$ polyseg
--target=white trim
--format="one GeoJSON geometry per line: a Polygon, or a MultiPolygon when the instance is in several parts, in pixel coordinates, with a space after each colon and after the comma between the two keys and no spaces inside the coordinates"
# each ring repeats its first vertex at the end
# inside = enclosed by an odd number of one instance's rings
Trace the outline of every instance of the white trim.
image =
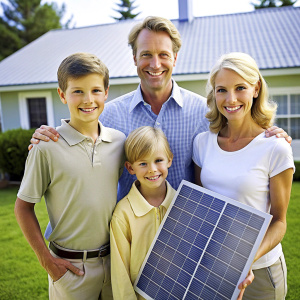
{"type": "Polygon", "coordinates": [[[269,90],[270,95],[279,95],[296,94],[300,94],[300,87],[296,86],[294,87],[270,87],[269,90]]]}
{"type": "Polygon", "coordinates": [[[42,91],[40,92],[23,92],[18,94],[19,104],[20,124],[22,129],[29,129],[30,125],[28,108],[26,99],[29,98],[46,98],[47,123],[50,126],[55,127],[54,120],[54,114],[52,96],[51,92],[42,91]]]}
{"type": "Polygon", "coordinates": [[[3,112],[2,107],[1,96],[1,92],[0,94],[0,120],[2,132],[6,131],[5,130],[3,120],[3,112]]]}

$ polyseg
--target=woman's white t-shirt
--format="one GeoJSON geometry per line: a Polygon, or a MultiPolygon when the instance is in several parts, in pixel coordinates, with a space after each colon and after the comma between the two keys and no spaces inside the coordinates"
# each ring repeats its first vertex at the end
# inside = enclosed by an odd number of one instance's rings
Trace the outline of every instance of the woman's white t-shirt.
{"type": "MultiPolygon", "coordinates": [[[[193,160],[201,169],[201,182],[203,187],[251,206],[261,211],[269,213],[270,209],[269,184],[269,179],[287,169],[294,168],[294,162],[291,147],[284,139],[274,137],[266,138],[264,132],[255,137],[248,145],[238,151],[230,152],[225,151],[220,148],[217,141],[218,134],[210,132],[204,132],[196,136],[193,146],[193,160]]],[[[282,253],[282,248],[280,243],[277,246],[255,262],[252,269],[258,269],[273,265],[282,253]]]]}

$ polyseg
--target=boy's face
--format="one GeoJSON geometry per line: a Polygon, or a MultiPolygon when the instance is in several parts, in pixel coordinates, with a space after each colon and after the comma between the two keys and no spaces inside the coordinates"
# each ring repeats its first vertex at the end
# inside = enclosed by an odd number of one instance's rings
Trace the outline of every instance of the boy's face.
{"type": "Polygon", "coordinates": [[[152,154],[141,159],[131,164],[128,162],[124,163],[130,174],[135,174],[141,185],[144,189],[154,189],[159,187],[166,182],[165,181],[168,174],[168,169],[172,163],[172,159],[168,159],[162,147],[158,147],[160,148],[152,154]]]}
{"type": "Polygon", "coordinates": [[[90,74],[76,79],[72,78],[68,79],[67,89],[64,93],[59,87],[58,89],[58,93],[63,103],[68,105],[70,113],[70,125],[76,129],[78,129],[78,127],[85,126],[89,123],[98,123],[98,119],[104,108],[104,104],[108,96],[108,90],[109,89],[105,90],[103,76],[96,74],[90,74]]]}

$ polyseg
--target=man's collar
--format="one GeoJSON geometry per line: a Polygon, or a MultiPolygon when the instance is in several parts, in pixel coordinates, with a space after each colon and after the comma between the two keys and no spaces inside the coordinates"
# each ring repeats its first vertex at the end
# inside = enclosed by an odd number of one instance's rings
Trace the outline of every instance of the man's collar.
{"type": "MultiPolygon", "coordinates": [[[[180,89],[176,82],[172,78],[172,90],[170,98],[173,98],[177,104],[181,107],[183,106],[183,100],[180,91],[180,89]]],[[[147,103],[145,102],[144,102],[142,93],[141,89],[141,85],[140,83],[131,101],[129,109],[129,113],[131,113],[136,106],[141,102],[147,103]]]]}
{"type": "MultiPolygon", "coordinates": [[[[146,215],[147,213],[153,209],[153,206],[148,203],[147,201],[141,194],[136,186],[136,181],[135,181],[132,186],[131,190],[127,196],[129,202],[135,215],[139,217],[146,215]]],[[[160,206],[164,206],[167,210],[173,198],[172,189],[171,185],[166,181],[167,187],[167,191],[166,196],[164,200],[160,206]]]]}
{"type": "MultiPolygon", "coordinates": [[[[57,129],[58,132],[65,141],[71,146],[75,145],[81,142],[88,137],[84,135],[79,132],[71,126],[69,124],[69,120],[67,119],[62,119],[61,121],[61,125],[57,129]]],[[[104,126],[102,125],[100,121],[98,121],[98,125],[100,128],[100,134],[99,139],[100,139],[105,142],[112,142],[112,139],[111,134],[108,129],[104,126]]]]}

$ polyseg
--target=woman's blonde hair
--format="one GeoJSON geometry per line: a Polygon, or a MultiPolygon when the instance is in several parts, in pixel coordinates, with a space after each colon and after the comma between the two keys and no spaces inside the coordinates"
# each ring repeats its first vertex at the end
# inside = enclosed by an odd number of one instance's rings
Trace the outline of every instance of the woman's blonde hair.
{"type": "Polygon", "coordinates": [[[162,146],[168,159],[170,160],[173,158],[173,154],[171,150],[167,139],[165,135],[161,129],[150,127],[152,126],[143,126],[132,131],[127,138],[125,144],[125,153],[127,161],[132,164],[137,161],[149,155],[152,155],[158,148],[162,146]]]}
{"type": "Polygon", "coordinates": [[[220,58],[211,70],[208,82],[207,83],[207,104],[210,110],[206,115],[206,116],[210,123],[210,131],[217,133],[227,124],[227,120],[219,111],[216,104],[215,91],[215,80],[218,73],[221,69],[228,69],[235,72],[252,85],[254,85],[260,82],[260,90],[257,98],[254,98],[251,110],[251,115],[254,121],[263,128],[267,128],[273,125],[277,107],[276,104],[268,99],[268,88],[266,83],[260,72],[255,60],[247,54],[238,52],[234,52],[221,56],[220,58]]]}

